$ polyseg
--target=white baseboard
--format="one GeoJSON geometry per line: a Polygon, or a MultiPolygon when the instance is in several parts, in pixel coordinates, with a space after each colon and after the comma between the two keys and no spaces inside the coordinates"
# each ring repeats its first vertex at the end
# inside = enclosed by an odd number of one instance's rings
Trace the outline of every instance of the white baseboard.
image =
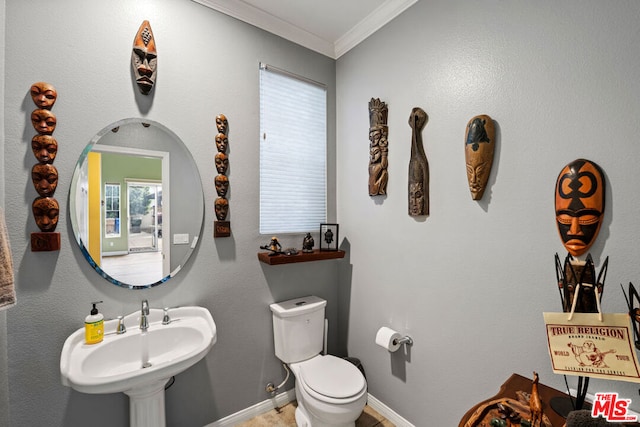
{"type": "MultiPolygon", "coordinates": [[[[254,417],[265,413],[277,407],[283,406],[290,402],[295,400],[295,388],[279,394],[273,398],[265,400],[245,409],[209,424],[203,427],[232,427],[238,424],[249,420],[254,417]]],[[[416,427],[396,413],[390,408],[369,393],[368,398],[368,405],[377,412],[391,422],[397,427],[416,427]]]]}
{"type": "Polygon", "coordinates": [[[265,400],[245,409],[207,425],[204,427],[232,427],[249,420],[254,417],[265,413],[277,407],[283,406],[292,401],[295,400],[295,389],[292,389],[285,392],[278,394],[273,398],[265,400]]]}
{"type": "Polygon", "coordinates": [[[415,427],[414,425],[402,417],[375,397],[369,394],[367,404],[373,409],[392,423],[397,427],[415,427]]]}

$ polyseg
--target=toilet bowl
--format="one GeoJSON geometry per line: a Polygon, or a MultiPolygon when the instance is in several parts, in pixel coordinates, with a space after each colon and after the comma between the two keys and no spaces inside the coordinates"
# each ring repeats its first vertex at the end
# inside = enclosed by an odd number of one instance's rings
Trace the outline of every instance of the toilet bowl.
{"type": "Polygon", "coordinates": [[[306,361],[295,363],[289,365],[296,379],[296,398],[298,402],[298,408],[296,412],[296,421],[299,427],[355,427],[355,420],[360,416],[367,400],[367,385],[363,375],[354,365],[349,362],[331,355],[318,355],[306,361]]]}
{"type": "Polygon", "coordinates": [[[310,296],[269,305],[273,314],[275,351],[278,358],[289,366],[295,377],[295,389],[298,406],[296,410],[296,422],[299,427],[355,427],[355,421],[363,411],[367,398],[367,384],[363,374],[355,365],[343,359],[333,356],[320,354],[323,347],[324,327],[324,309],[326,301],[314,296],[310,296]]]}

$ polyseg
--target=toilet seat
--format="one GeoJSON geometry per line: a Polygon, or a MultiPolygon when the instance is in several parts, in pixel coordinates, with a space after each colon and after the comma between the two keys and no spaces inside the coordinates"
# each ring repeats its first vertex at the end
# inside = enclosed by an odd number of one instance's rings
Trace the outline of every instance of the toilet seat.
{"type": "Polygon", "coordinates": [[[340,404],[344,404],[352,402],[361,398],[366,391],[366,382],[361,372],[352,363],[334,356],[328,355],[324,356],[318,356],[298,364],[299,372],[297,377],[301,384],[310,395],[319,400],[329,403],[340,404]]]}

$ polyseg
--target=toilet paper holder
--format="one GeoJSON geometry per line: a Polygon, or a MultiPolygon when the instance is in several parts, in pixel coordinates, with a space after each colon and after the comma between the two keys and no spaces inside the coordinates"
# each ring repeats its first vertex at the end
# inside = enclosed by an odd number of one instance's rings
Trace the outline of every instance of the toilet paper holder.
{"type": "Polygon", "coordinates": [[[394,339],[393,341],[394,345],[407,345],[412,346],[413,344],[413,339],[409,336],[405,336],[403,337],[398,339],[394,339]]]}

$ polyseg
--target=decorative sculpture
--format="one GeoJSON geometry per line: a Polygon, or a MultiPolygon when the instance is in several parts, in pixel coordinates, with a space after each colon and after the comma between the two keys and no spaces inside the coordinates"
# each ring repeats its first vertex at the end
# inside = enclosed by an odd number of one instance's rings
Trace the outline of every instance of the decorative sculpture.
{"type": "Polygon", "coordinates": [[[231,234],[230,222],[226,219],[228,214],[229,204],[227,197],[229,186],[229,181],[227,176],[228,164],[228,158],[226,153],[228,148],[228,120],[224,114],[218,114],[215,119],[217,129],[218,133],[215,138],[217,152],[214,158],[215,166],[218,173],[214,180],[216,190],[218,197],[215,202],[215,210],[217,219],[214,223],[214,237],[229,237],[231,234]]]}
{"type": "MultiPolygon", "coordinates": [[[[570,313],[576,312],[581,313],[601,313],[600,304],[608,269],[608,256],[605,260],[596,278],[594,263],[590,253],[584,261],[577,260],[568,252],[563,265],[557,253],[555,256],[556,274],[563,312],[570,313]]],[[[575,409],[579,410],[583,408],[589,385],[589,376],[578,376],[578,383],[576,389],[575,409]]],[[[551,401],[552,407],[561,414],[565,406],[561,401],[565,399],[559,399],[558,403],[551,401]]]]}
{"type": "Polygon", "coordinates": [[[386,104],[378,99],[371,98],[369,105],[369,120],[370,124],[369,133],[370,149],[369,172],[369,180],[368,187],[370,196],[385,195],[388,179],[388,128],[387,123],[388,109],[386,104]]]}
{"type": "Polygon", "coordinates": [[[555,196],[556,223],[562,241],[565,247],[572,256],[579,256],[586,252],[594,242],[601,227],[605,206],[605,181],[603,173],[598,165],[588,160],[582,159],[577,159],[565,166],[557,177],[555,196]]]}
{"type": "Polygon", "coordinates": [[[465,155],[467,175],[470,192],[473,200],[480,200],[483,196],[489,177],[493,161],[495,144],[495,129],[493,121],[488,115],[480,115],[472,118],[467,125],[465,137],[465,155]]]}
{"type": "Polygon", "coordinates": [[[134,39],[132,51],[132,66],[135,79],[141,94],[148,95],[153,88],[156,79],[157,69],[157,53],[155,41],[149,22],[146,19],[141,25],[134,39]]]}
{"type": "Polygon", "coordinates": [[[34,136],[31,143],[33,154],[39,162],[32,167],[31,177],[34,187],[39,196],[32,203],[32,213],[40,232],[31,233],[31,251],[52,251],[60,249],[60,234],[55,232],[59,217],[59,203],[53,198],[58,182],[58,172],[56,167],[52,164],[57,154],[58,148],[58,143],[52,135],[57,123],[57,117],[50,111],[57,99],[57,91],[51,84],[44,82],[37,82],[31,85],[30,92],[31,97],[37,109],[32,112],[30,117],[32,124],[38,135],[34,136]]]}
{"type": "Polygon", "coordinates": [[[640,296],[637,291],[633,284],[629,281],[628,292],[628,296],[624,291],[622,284],[621,285],[623,293],[625,297],[626,301],[628,307],[634,334],[634,343],[637,350],[640,350],[640,296]]]}
{"type": "Polygon", "coordinates": [[[276,236],[272,237],[270,243],[267,245],[263,245],[259,248],[264,249],[270,251],[269,256],[272,256],[277,255],[283,253],[281,249],[282,249],[282,247],[277,238],[276,236]]]}
{"type": "Polygon", "coordinates": [[[314,243],[315,243],[311,233],[307,233],[303,240],[302,248],[302,252],[306,253],[310,253],[313,252],[314,243]]]}
{"type": "Polygon", "coordinates": [[[429,215],[429,173],[428,162],[425,153],[422,140],[421,132],[428,120],[426,112],[418,107],[412,109],[409,121],[409,125],[412,130],[412,135],[411,156],[409,164],[408,189],[409,194],[408,199],[409,205],[408,212],[410,216],[429,215]]]}
{"type": "Polygon", "coordinates": [[[529,402],[531,417],[530,423],[531,427],[540,427],[542,423],[542,419],[543,413],[541,400],[539,395],[538,388],[539,379],[538,375],[535,371],[533,372],[532,389],[529,402]]]}

